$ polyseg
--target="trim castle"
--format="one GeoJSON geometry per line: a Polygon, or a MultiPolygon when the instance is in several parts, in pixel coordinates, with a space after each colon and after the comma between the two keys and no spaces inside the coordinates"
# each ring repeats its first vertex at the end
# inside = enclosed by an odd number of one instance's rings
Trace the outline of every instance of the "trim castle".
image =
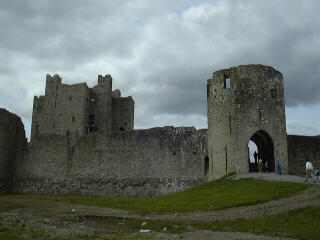
{"type": "Polygon", "coordinates": [[[132,97],[122,97],[119,90],[112,90],[112,79],[110,75],[98,76],[98,85],[89,89],[85,83],[71,85],[63,84],[60,77],[47,75],[45,95],[34,98],[31,132],[31,139],[28,144],[20,117],[0,108],[0,192],[11,193],[69,194],[127,196],[153,196],[180,191],[219,177],[231,172],[244,173],[257,170],[257,163],[249,158],[248,141],[253,141],[257,146],[259,157],[270,164],[269,170],[274,172],[276,163],[280,162],[284,173],[300,174],[304,172],[304,159],[308,158],[319,168],[320,144],[320,137],[294,136],[286,134],[285,110],[283,80],[282,74],[271,67],[260,65],[242,65],[237,67],[216,71],[207,83],[208,119],[208,129],[197,130],[193,127],[161,127],[134,131],[134,101],[132,97]]]}

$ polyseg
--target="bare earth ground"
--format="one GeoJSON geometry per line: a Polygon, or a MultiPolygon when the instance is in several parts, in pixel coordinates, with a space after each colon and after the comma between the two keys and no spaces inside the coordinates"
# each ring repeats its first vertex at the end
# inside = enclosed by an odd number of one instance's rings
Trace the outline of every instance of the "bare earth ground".
{"type": "MultiPolygon", "coordinates": [[[[238,207],[214,211],[201,212],[168,213],[162,214],[154,213],[144,214],[128,211],[67,203],[42,200],[31,200],[12,198],[6,196],[5,201],[23,206],[21,208],[0,213],[0,223],[7,225],[14,223],[37,227],[41,228],[55,236],[67,234],[111,234],[120,232],[129,233],[134,240],[138,230],[134,231],[123,222],[127,219],[137,219],[146,221],[155,220],[159,220],[171,222],[174,221],[180,222],[201,221],[210,221],[236,219],[247,219],[264,216],[271,216],[301,208],[310,207],[320,207],[320,187],[312,187],[305,190],[298,195],[289,198],[277,200],[250,206],[238,207]],[[109,220],[108,217],[118,217],[124,220],[109,220]]],[[[238,240],[255,239],[259,240],[284,239],[280,238],[252,235],[253,234],[204,231],[194,231],[190,226],[190,231],[179,234],[173,234],[164,232],[150,233],[143,233],[147,236],[157,239],[230,239],[238,240]]]]}

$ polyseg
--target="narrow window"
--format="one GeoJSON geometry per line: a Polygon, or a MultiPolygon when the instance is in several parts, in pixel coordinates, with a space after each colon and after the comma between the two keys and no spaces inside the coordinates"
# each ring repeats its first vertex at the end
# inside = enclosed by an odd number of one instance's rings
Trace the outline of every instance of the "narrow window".
{"type": "Polygon", "coordinates": [[[72,116],[72,122],[76,121],[75,120],[74,116],[73,118],[72,116]]]}
{"type": "Polygon", "coordinates": [[[276,89],[271,89],[271,95],[274,99],[276,96],[276,89]]]}
{"type": "Polygon", "coordinates": [[[204,173],[205,177],[208,173],[209,167],[209,157],[207,156],[205,156],[204,161],[204,171],[205,169],[204,173]]]}
{"type": "Polygon", "coordinates": [[[226,76],[225,75],[224,84],[224,88],[226,89],[230,89],[231,87],[231,82],[230,77],[226,76]]]}
{"type": "Polygon", "coordinates": [[[72,97],[70,94],[69,99],[71,102],[72,97]]]}
{"type": "Polygon", "coordinates": [[[94,115],[89,115],[89,126],[92,125],[94,125],[94,115]]]}
{"type": "Polygon", "coordinates": [[[231,124],[231,117],[229,113],[229,130],[230,136],[232,132],[231,127],[232,127],[231,124]]]}

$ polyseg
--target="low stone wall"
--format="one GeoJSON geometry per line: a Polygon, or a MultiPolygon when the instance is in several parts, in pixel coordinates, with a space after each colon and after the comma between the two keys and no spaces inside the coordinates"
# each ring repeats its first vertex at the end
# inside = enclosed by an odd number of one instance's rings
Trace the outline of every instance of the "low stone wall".
{"type": "Polygon", "coordinates": [[[152,196],[181,191],[204,182],[205,175],[204,162],[207,147],[206,142],[207,130],[197,130],[193,127],[187,128],[164,127],[141,130],[137,130],[108,134],[94,133],[78,138],[69,138],[59,135],[41,135],[30,143],[28,159],[18,168],[15,192],[21,192],[51,194],[70,194],[126,196],[152,196]]]}
{"type": "Polygon", "coordinates": [[[305,175],[305,160],[307,159],[313,163],[314,167],[320,168],[320,136],[305,136],[291,135],[287,135],[288,149],[288,153],[289,173],[297,175],[305,175]]]}
{"type": "Polygon", "coordinates": [[[189,188],[203,183],[203,179],[177,178],[172,179],[170,178],[130,178],[126,179],[122,178],[110,178],[106,177],[102,178],[90,178],[68,177],[59,178],[51,177],[45,177],[43,178],[25,178],[17,183],[17,187],[19,193],[53,194],[54,195],[60,194],[67,195],[90,195],[113,196],[141,196],[148,197],[177,192],[185,190],[189,188]]]}
{"type": "Polygon", "coordinates": [[[14,180],[14,176],[16,171],[17,162],[24,161],[26,150],[27,152],[27,141],[25,135],[24,127],[20,117],[4,109],[0,108],[0,193],[7,193],[11,192],[14,180]]]}

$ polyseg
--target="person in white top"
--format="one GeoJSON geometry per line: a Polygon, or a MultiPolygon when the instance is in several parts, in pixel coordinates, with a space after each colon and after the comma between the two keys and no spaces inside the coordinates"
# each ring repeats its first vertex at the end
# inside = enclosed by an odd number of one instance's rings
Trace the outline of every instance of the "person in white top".
{"type": "Polygon", "coordinates": [[[307,182],[310,176],[312,178],[313,182],[314,183],[315,183],[315,179],[313,166],[311,162],[307,160],[306,161],[306,177],[305,182],[307,182]]]}

